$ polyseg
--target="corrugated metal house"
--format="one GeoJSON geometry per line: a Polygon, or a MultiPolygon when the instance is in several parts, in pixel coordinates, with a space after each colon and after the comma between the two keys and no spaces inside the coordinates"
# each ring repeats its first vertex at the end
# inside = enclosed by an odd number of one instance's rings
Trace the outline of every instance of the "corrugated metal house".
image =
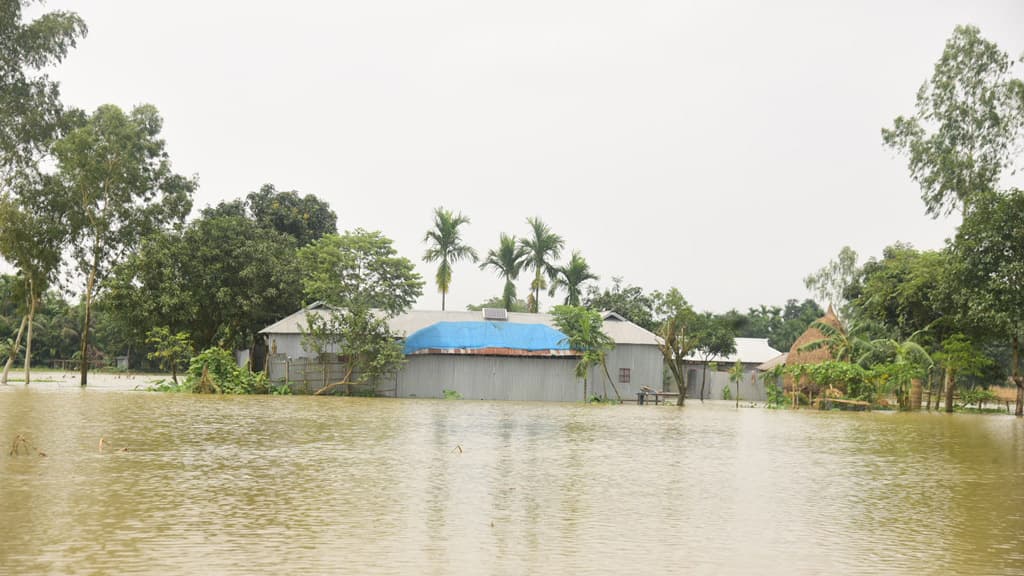
{"type": "MultiPolygon", "coordinates": [[[[722,399],[722,389],[728,385],[735,399],[736,387],[729,379],[728,370],[732,368],[738,359],[744,366],[744,376],[740,386],[740,396],[743,400],[756,401],[766,401],[766,394],[763,381],[759,377],[758,366],[779,356],[781,353],[770,346],[765,338],[735,338],[735,352],[729,355],[712,357],[709,362],[717,363],[718,371],[714,372],[709,369],[706,374],[707,378],[704,395],[706,399],[722,399]]],[[[692,353],[687,359],[687,397],[699,398],[704,367],[702,360],[692,353]]]]}
{"type": "MultiPolygon", "coordinates": [[[[457,392],[464,398],[483,399],[558,401],[583,401],[583,382],[574,375],[578,357],[563,340],[565,336],[554,327],[553,316],[546,314],[507,313],[499,310],[487,312],[463,311],[411,311],[391,319],[390,326],[394,333],[405,340],[406,362],[395,378],[394,395],[401,397],[442,397],[446,389],[457,392]]],[[[603,313],[603,329],[617,344],[607,357],[608,372],[623,399],[632,399],[643,386],[658,389],[662,387],[663,363],[656,336],[615,313],[603,313]]],[[[262,330],[273,357],[308,358],[315,355],[303,349],[301,334],[308,314],[328,314],[328,309],[315,303],[262,330]]],[[[588,377],[588,393],[615,397],[612,387],[601,368],[593,368],[588,377]]]]}

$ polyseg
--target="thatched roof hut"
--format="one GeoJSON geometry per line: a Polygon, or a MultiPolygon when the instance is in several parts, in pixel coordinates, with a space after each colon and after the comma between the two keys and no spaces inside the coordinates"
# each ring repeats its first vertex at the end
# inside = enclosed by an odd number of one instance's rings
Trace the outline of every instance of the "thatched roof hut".
{"type": "MultiPolygon", "coordinates": [[[[793,344],[786,358],[787,366],[806,364],[816,364],[832,359],[831,353],[826,345],[811,351],[800,351],[800,348],[810,343],[827,338],[821,330],[815,328],[812,324],[793,344]]],[[[818,318],[818,322],[827,324],[842,332],[846,333],[833,309],[830,305],[824,317],[818,318]]],[[[787,374],[784,379],[786,389],[793,390],[793,377],[787,374]]]]}

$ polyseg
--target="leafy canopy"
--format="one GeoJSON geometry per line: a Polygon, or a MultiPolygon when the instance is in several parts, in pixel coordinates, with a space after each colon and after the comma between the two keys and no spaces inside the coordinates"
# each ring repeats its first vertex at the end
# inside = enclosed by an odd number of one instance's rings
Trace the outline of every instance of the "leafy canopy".
{"type": "Polygon", "coordinates": [[[1013,60],[994,43],[982,37],[976,26],[957,26],[946,44],[942,55],[936,63],[931,78],[918,90],[915,114],[896,117],[891,128],[883,128],[882,133],[884,143],[907,158],[910,175],[920,186],[927,213],[935,217],[948,214],[958,208],[967,213],[976,195],[997,191],[1002,174],[1013,170],[1014,162],[1019,159],[1020,138],[1024,129],[1024,82],[1012,75],[1013,60]]]}
{"type": "Polygon", "coordinates": [[[423,282],[411,261],[398,255],[390,239],[380,233],[357,229],[340,235],[327,235],[299,250],[298,258],[302,271],[302,286],[307,297],[341,308],[371,308],[380,310],[390,316],[396,315],[408,309],[422,293],[423,282]]]}

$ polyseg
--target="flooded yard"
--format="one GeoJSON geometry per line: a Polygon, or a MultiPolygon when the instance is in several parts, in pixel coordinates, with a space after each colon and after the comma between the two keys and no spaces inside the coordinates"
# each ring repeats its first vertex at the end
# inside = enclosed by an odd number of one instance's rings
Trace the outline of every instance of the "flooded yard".
{"type": "Polygon", "coordinates": [[[778,411],[696,402],[686,407],[302,397],[216,397],[117,390],[118,385],[85,390],[59,383],[0,387],[0,487],[0,568],[11,574],[816,574],[1020,574],[1024,569],[1024,421],[1006,416],[778,411]],[[18,434],[26,438],[19,456],[7,453],[18,434]]]}

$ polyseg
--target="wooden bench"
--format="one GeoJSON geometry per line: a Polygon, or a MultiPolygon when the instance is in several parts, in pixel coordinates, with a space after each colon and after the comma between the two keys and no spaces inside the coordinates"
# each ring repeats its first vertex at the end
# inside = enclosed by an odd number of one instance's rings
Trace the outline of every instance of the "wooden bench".
{"type": "Polygon", "coordinates": [[[637,393],[637,405],[643,405],[650,402],[649,398],[653,399],[653,403],[657,405],[669,398],[678,397],[680,394],[673,392],[669,392],[649,390],[642,390],[637,393]]]}

